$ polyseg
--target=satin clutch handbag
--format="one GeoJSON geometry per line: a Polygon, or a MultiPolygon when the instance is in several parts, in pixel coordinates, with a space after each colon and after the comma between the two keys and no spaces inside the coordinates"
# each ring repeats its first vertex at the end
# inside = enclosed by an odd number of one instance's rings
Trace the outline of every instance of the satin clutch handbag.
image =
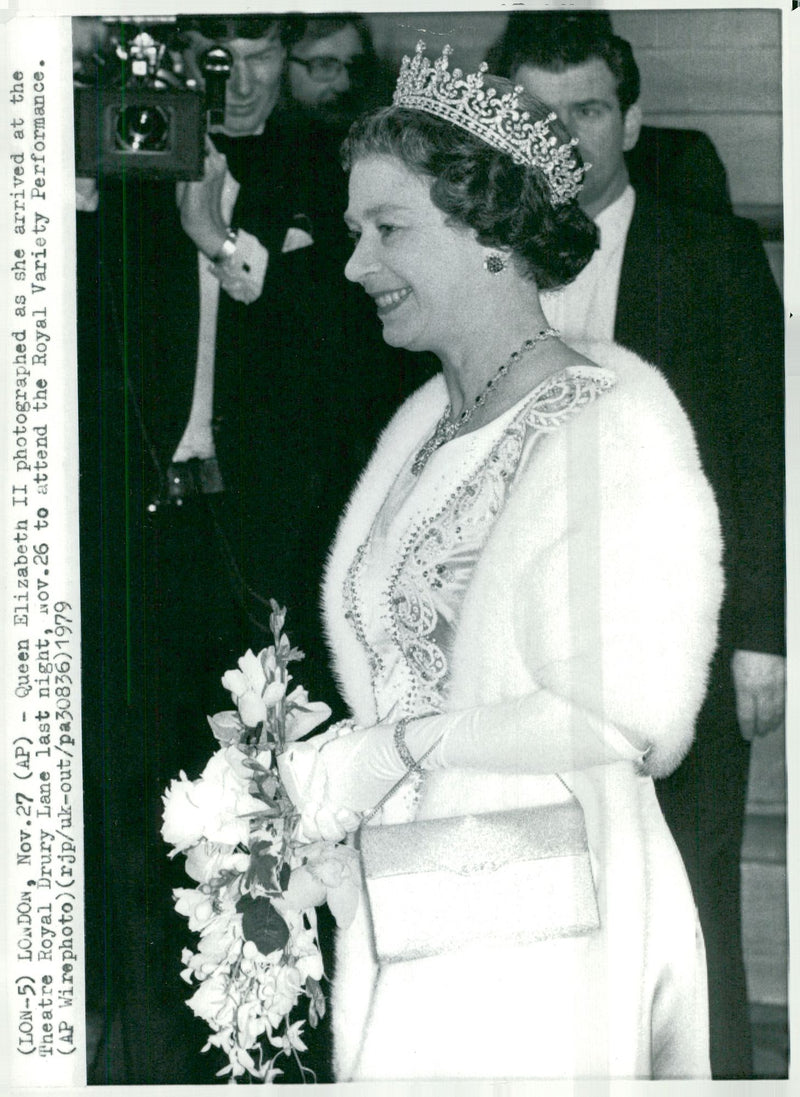
{"type": "Polygon", "coordinates": [[[526,944],[553,938],[588,934],[600,928],[600,921],[582,807],[575,798],[567,802],[484,814],[417,821],[390,826],[361,827],[358,836],[378,961],[386,963],[438,955],[474,943],[526,944]]]}

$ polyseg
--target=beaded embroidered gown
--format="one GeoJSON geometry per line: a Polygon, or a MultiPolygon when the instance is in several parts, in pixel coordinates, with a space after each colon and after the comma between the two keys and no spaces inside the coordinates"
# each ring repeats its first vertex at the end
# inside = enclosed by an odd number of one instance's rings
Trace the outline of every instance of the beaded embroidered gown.
{"type": "MultiPolygon", "coordinates": [[[[556,428],[614,382],[609,373],[573,369],[541,386],[484,428],[455,438],[432,454],[419,476],[412,472],[413,459],[408,461],[394,484],[346,575],[345,610],[369,659],[378,722],[442,712],[448,685],[448,653],[471,574],[519,470],[524,467],[539,436],[556,428]]],[[[421,784],[409,780],[384,808],[376,822],[398,822],[412,819],[421,784]]]]}
{"type": "MultiPolygon", "coordinates": [[[[375,968],[368,913],[365,899],[351,928],[340,934],[332,1005],[336,1038],[336,1067],[338,1079],[650,1076],[652,1054],[635,1049],[648,1040],[639,1033],[620,1051],[609,1028],[608,1001],[604,999],[609,952],[606,929],[593,937],[563,938],[520,947],[490,941],[429,957],[375,968]]],[[[573,367],[548,380],[491,424],[453,440],[434,452],[418,477],[410,471],[417,449],[410,452],[345,573],[343,612],[367,661],[376,722],[447,712],[451,648],[474,569],[498,519],[542,441],[615,386],[611,370],[573,367]]],[[[473,771],[435,772],[405,783],[384,807],[372,825],[561,801],[572,795],[559,775],[473,771]]],[[[684,1014],[703,1026],[702,946],[684,872],[653,797],[645,794],[647,822],[686,927],[690,990],[680,1001],[684,1014]]],[[[667,1072],[674,1076],[702,1077],[707,1069],[702,1037],[690,1037],[667,1072]]],[[[618,730],[608,727],[604,733],[614,755],[630,768],[642,755],[618,730]]],[[[468,911],[453,911],[453,919],[468,917],[468,911]]]]}

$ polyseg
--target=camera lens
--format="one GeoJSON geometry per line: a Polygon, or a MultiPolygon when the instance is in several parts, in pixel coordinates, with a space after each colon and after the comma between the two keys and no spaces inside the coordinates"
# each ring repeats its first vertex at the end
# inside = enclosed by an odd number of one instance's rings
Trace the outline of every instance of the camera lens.
{"type": "Polygon", "coordinates": [[[115,143],[117,148],[132,152],[162,152],[168,150],[169,120],[166,112],[155,106],[134,105],[120,111],[117,120],[115,131],[115,143]]]}

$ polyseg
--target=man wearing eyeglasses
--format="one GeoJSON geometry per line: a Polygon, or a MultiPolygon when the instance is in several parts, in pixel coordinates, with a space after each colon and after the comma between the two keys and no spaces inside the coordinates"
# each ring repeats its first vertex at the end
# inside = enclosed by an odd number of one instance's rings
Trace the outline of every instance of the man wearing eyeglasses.
{"type": "Polygon", "coordinates": [[[287,69],[287,90],[295,107],[324,124],[347,126],[358,113],[366,108],[365,96],[372,82],[370,77],[377,66],[369,28],[363,17],[355,15],[321,16],[312,15],[305,18],[303,36],[290,51],[287,69]]]}

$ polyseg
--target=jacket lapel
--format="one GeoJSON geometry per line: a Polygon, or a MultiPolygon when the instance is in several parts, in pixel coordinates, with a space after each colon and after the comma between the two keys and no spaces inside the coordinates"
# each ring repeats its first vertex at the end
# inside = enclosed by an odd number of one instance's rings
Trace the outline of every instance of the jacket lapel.
{"type": "Polygon", "coordinates": [[[621,273],[614,333],[616,342],[632,350],[646,360],[661,365],[668,358],[675,343],[681,336],[683,301],[681,287],[685,284],[679,251],[669,217],[645,189],[637,190],[636,203],[626,242],[621,273]],[[663,286],[669,287],[669,291],[664,293],[663,286]]]}

